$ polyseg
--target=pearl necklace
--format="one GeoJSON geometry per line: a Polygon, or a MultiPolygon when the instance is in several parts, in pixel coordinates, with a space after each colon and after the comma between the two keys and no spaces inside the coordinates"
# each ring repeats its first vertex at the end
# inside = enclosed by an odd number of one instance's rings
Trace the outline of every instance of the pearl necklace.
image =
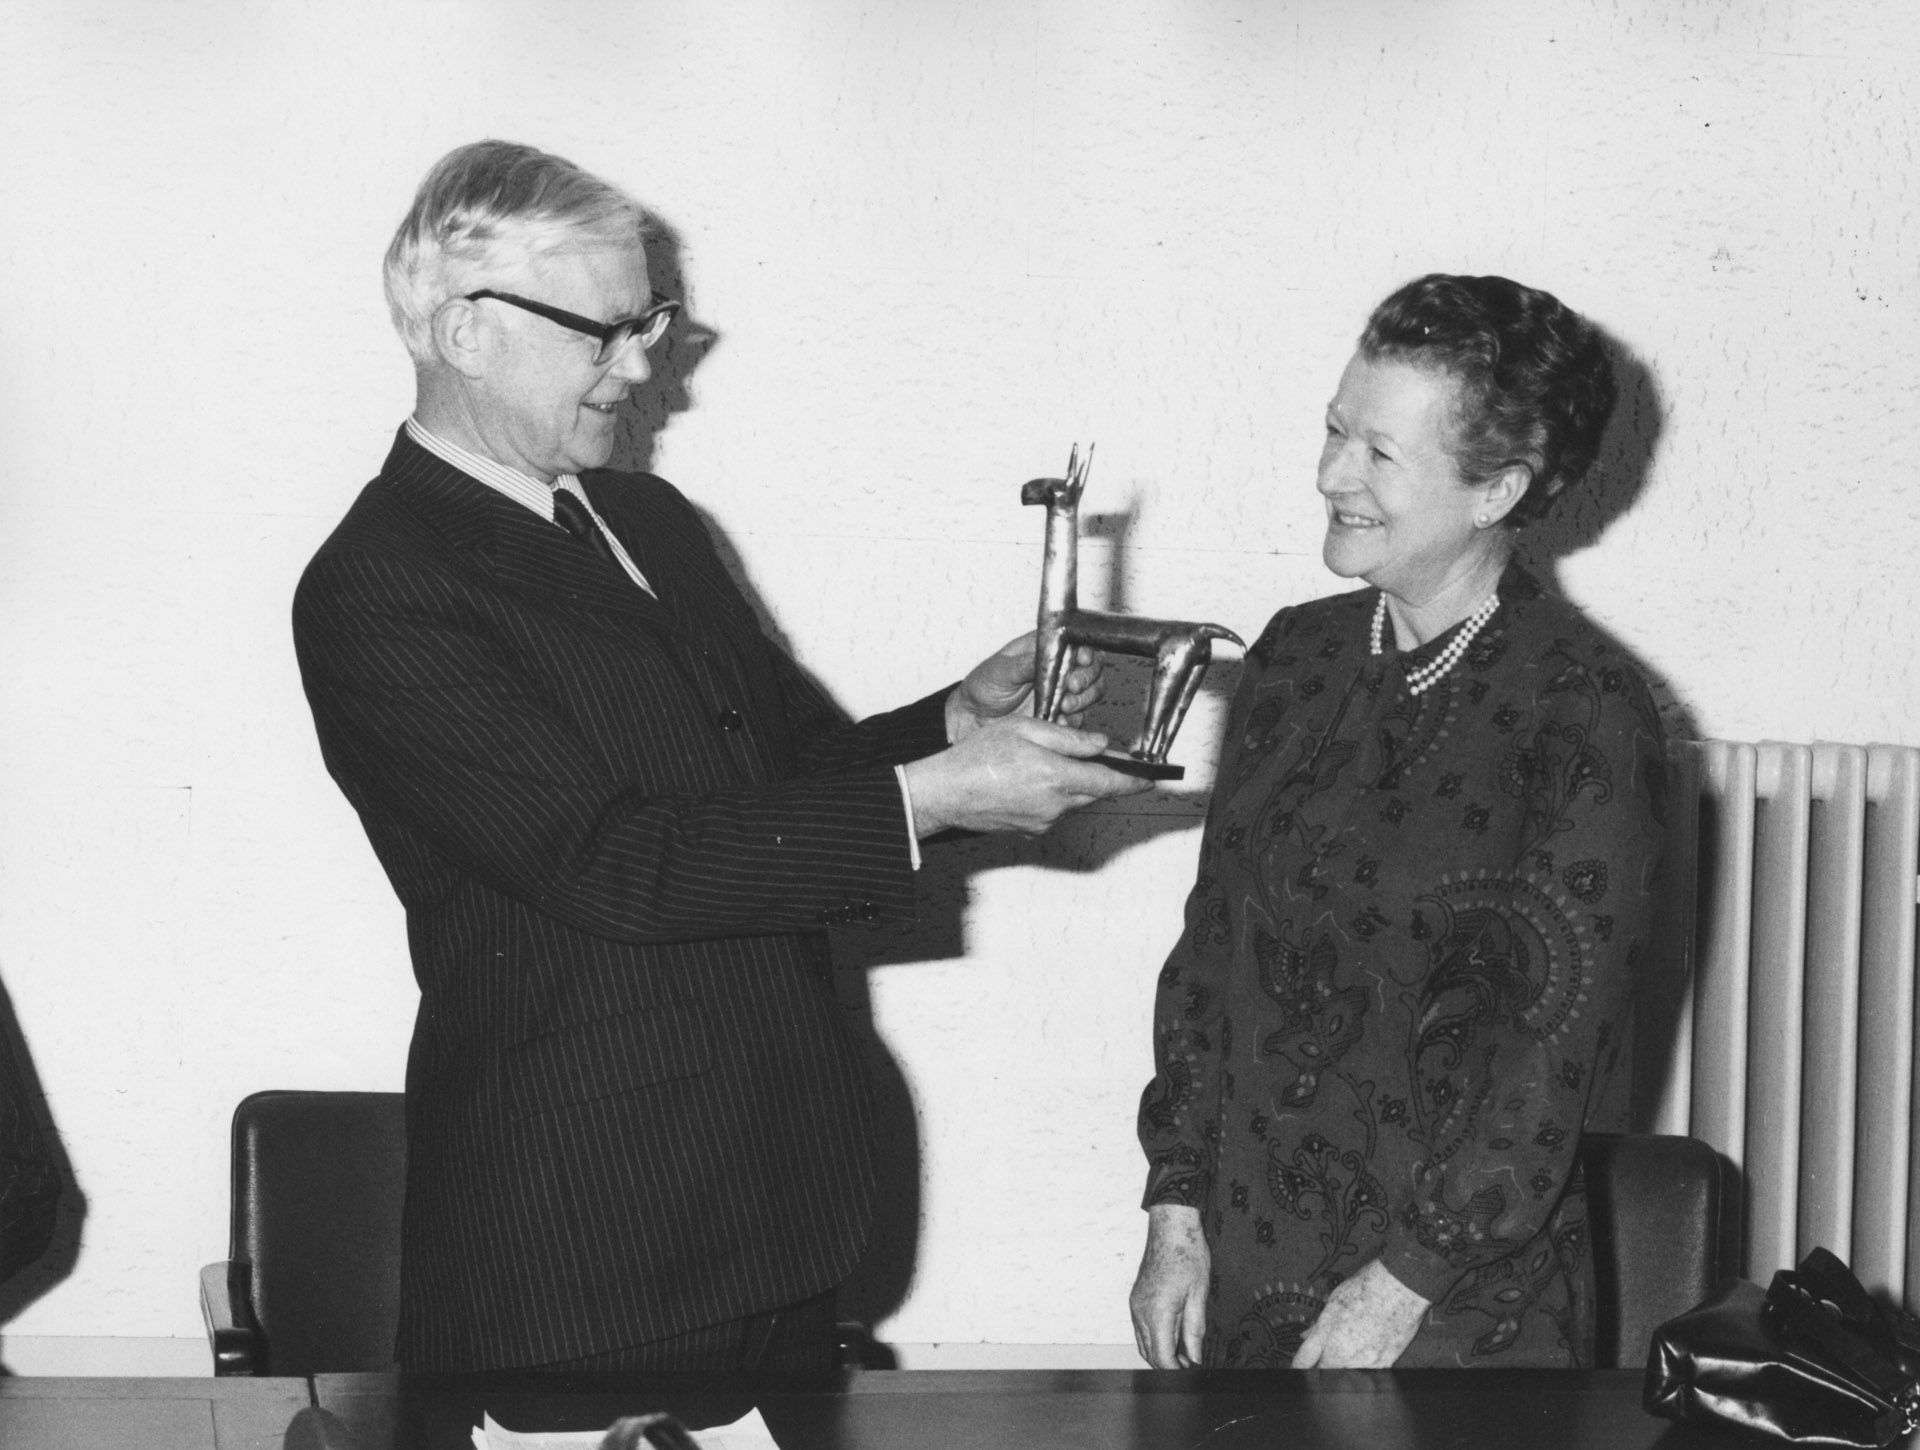
{"type": "MultiPolygon", "coordinates": [[[[1497,610],[1500,597],[1495,593],[1489,595],[1467,618],[1446,648],[1432,660],[1406,672],[1410,694],[1417,696],[1427,691],[1450,672],[1497,610]]],[[[1387,617],[1386,597],[1384,591],[1379,596],[1371,625],[1371,655],[1378,656],[1382,653],[1384,629],[1387,617]]]]}

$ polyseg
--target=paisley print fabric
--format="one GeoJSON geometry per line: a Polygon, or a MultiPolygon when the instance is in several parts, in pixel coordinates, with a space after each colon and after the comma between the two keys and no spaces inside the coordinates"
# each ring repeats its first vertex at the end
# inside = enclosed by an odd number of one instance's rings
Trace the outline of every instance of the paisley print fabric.
{"type": "Polygon", "coordinates": [[[1627,1006],[1648,942],[1664,816],[1662,730],[1643,683],[1627,659],[1575,611],[1515,567],[1500,584],[1502,605],[1450,674],[1421,697],[1407,691],[1405,674],[1445,649],[1445,635],[1412,652],[1370,655],[1371,588],[1280,612],[1249,652],[1180,939],[1158,980],[1155,1076],[1143,1094],[1138,1131],[1150,1165],[1146,1202],[1197,1206],[1214,1257],[1206,1356],[1215,1366],[1286,1366],[1335,1284],[1374,1259],[1435,1305],[1400,1366],[1583,1366],[1592,1360],[1591,1270],[1575,1151],[1582,1129],[1620,1129],[1600,1105],[1608,1077],[1624,1069],[1627,1006]]]}

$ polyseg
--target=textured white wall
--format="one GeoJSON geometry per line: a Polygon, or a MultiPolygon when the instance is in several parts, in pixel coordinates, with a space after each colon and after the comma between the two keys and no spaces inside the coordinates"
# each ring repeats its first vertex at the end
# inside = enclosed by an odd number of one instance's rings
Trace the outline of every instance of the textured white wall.
{"type": "MultiPolygon", "coordinates": [[[[1277,605],[1326,591],[1312,478],[1321,410],[1366,310],[1422,270],[1498,271],[1550,288],[1603,323],[1634,358],[1610,492],[1560,526],[1561,579],[1664,679],[1673,719],[1713,736],[1918,741],[1920,333],[1920,9],[1907,0],[1458,0],[1454,3],[927,0],[701,4],[10,3],[0,18],[0,782],[0,965],[88,1203],[77,1263],[9,1323],[5,1350],[44,1336],[195,1337],[194,1268],[224,1252],[226,1115],[254,1087],[397,1087],[414,1003],[397,907],[315,751],[285,626],[297,571],[382,457],[411,385],[378,296],[377,258],[421,171],[449,146],[489,133],[543,144],[628,185],[676,231],[692,312],[721,335],[653,449],[654,465],[705,504],[797,653],[857,712],[923,692],[1027,624],[1036,587],[1039,519],[1015,501],[1020,480],[1059,469],[1071,440],[1099,440],[1089,511],[1117,515],[1084,563],[1130,607],[1258,628],[1277,605]]],[[[932,859],[922,935],[847,943],[842,986],[872,1021],[897,1131],[889,1228],[858,1294],[896,1340],[1119,1344],[1141,1223],[1130,1117],[1146,1065],[1149,986],[1177,929],[1219,712],[1205,703],[1177,747],[1191,778],[1139,808],[1088,816],[1040,846],[980,842],[932,859]]]]}

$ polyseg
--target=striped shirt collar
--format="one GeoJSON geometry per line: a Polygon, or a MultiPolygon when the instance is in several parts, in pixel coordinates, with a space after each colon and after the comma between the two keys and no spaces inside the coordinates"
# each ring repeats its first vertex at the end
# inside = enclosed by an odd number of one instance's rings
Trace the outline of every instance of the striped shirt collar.
{"type": "Polygon", "coordinates": [[[563,487],[585,500],[586,495],[576,474],[562,474],[550,486],[529,475],[452,443],[429,430],[411,415],[404,424],[407,435],[420,446],[454,467],[519,503],[548,522],[554,522],[552,487],[563,487]]]}
{"type": "Polygon", "coordinates": [[[618,564],[638,587],[657,597],[657,592],[627,549],[595,511],[577,475],[559,474],[551,487],[529,475],[455,445],[428,430],[411,415],[404,424],[406,435],[415,443],[457,469],[524,506],[549,523],[555,523],[553,488],[564,488],[581,500],[595,527],[604,535],[618,564]]]}

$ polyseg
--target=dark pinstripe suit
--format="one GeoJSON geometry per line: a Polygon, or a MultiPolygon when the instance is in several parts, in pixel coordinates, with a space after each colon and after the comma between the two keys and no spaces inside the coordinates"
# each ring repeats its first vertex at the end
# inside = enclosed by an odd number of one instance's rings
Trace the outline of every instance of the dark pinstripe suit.
{"type": "Polygon", "coordinates": [[[327,766],[354,805],[405,908],[421,1002],[408,1068],[410,1159],[398,1358],[410,1368],[480,1368],[554,1361],[657,1338],[796,1301],[844,1279],[867,1237],[872,1170],[867,1090],[832,994],[822,927],[831,920],[907,918],[913,901],[903,809],[892,766],[945,746],[941,696],[850,726],[763,635],[684,497],[650,475],[588,474],[591,499],[661,593],[659,603],[555,526],[402,438],[306,571],[293,604],[296,647],[327,766]]]}

